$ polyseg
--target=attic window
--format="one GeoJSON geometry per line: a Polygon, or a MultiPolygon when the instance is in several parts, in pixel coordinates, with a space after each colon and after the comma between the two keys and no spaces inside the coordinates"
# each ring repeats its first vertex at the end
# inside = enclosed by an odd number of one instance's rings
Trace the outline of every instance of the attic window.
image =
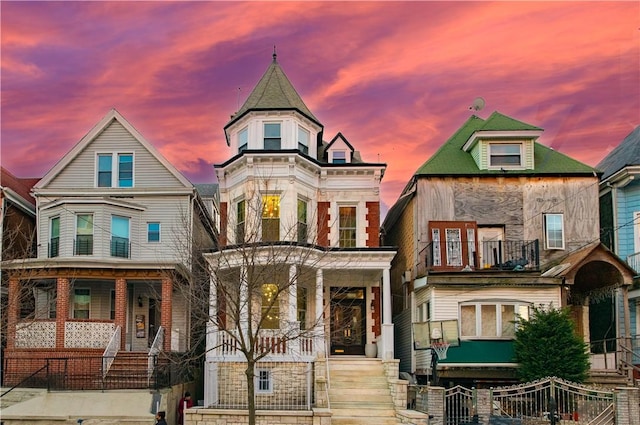
{"type": "Polygon", "coordinates": [[[345,164],[346,162],[346,152],[344,151],[333,151],[332,154],[332,163],[335,164],[345,164]]]}
{"type": "Polygon", "coordinates": [[[300,127],[298,127],[298,150],[305,154],[308,154],[309,148],[309,146],[310,132],[304,128],[300,127]]]}
{"type": "Polygon", "coordinates": [[[489,157],[489,167],[504,167],[508,168],[515,167],[520,167],[523,165],[522,154],[523,143],[490,143],[488,147],[489,157]]]}
{"type": "Polygon", "coordinates": [[[247,149],[248,143],[248,128],[246,127],[244,128],[238,132],[238,152],[240,153],[247,149]]]}
{"type": "Polygon", "coordinates": [[[281,127],[280,123],[264,123],[264,150],[281,150],[281,127]]]}

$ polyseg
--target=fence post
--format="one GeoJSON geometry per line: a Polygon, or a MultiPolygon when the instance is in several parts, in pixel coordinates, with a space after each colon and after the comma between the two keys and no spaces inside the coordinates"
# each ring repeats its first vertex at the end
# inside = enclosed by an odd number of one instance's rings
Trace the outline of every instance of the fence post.
{"type": "Polygon", "coordinates": [[[621,387],[616,389],[615,395],[616,425],[634,425],[640,416],[640,388],[634,387],[621,387]]]}
{"type": "Polygon", "coordinates": [[[475,412],[478,416],[480,423],[488,424],[492,413],[492,409],[493,403],[491,389],[476,389],[476,402],[475,404],[476,408],[476,412],[475,412]]]}
{"type": "Polygon", "coordinates": [[[429,422],[430,425],[444,425],[445,421],[445,390],[443,387],[439,387],[429,386],[428,388],[427,411],[430,417],[429,422]]]}

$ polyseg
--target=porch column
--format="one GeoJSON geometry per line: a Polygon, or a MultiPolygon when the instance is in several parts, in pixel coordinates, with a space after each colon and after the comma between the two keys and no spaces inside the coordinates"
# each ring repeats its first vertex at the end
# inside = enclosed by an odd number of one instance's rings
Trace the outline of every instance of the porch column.
{"type": "Polygon", "coordinates": [[[291,324],[291,326],[295,326],[297,322],[297,278],[296,274],[297,270],[297,266],[292,264],[289,268],[289,299],[288,320],[291,324]]]}
{"type": "Polygon", "coordinates": [[[326,357],[325,344],[324,319],[323,315],[324,307],[323,303],[324,299],[323,294],[323,290],[324,286],[323,281],[323,270],[319,268],[316,272],[315,301],[315,316],[314,314],[315,324],[314,332],[315,338],[315,350],[321,358],[323,352],[326,357]]]}
{"type": "Polygon", "coordinates": [[[115,315],[114,322],[115,326],[121,328],[120,341],[119,351],[126,347],[126,310],[127,302],[126,279],[122,278],[116,278],[115,283],[115,315]]]}
{"type": "Polygon", "coordinates": [[[8,285],[8,297],[7,320],[7,349],[11,349],[15,348],[15,340],[18,317],[20,294],[20,283],[18,279],[10,278],[8,285]]]}
{"type": "Polygon", "coordinates": [[[249,314],[249,293],[247,271],[247,267],[243,265],[240,268],[240,280],[239,284],[240,288],[239,300],[240,304],[238,307],[239,315],[239,330],[245,334],[248,332],[249,314]]]}
{"type": "Polygon", "coordinates": [[[65,324],[69,315],[70,296],[69,289],[69,279],[59,277],[57,280],[57,285],[56,292],[57,290],[56,303],[56,349],[64,349],[65,345],[65,324]]]}
{"type": "Polygon", "coordinates": [[[218,322],[220,318],[218,314],[217,297],[217,277],[213,272],[210,276],[209,297],[209,306],[208,311],[209,319],[206,324],[206,341],[207,357],[213,353],[209,348],[217,347],[216,337],[219,329],[218,322]]]}
{"type": "Polygon", "coordinates": [[[173,282],[171,278],[162,278],[161,297],[162,300],[161,305],[161,325],[164,329],[163,351],[171,351],[172,327],[171,329],[172,321],[172,304],[173,282]]]}
{"type": "Polygon", "coordinates": [[[394,359],[394,337],[393,335],[394,331],[392,321],[391,289],[390,280],[390,272],[389,268],[383,269],[382,284],[382,301],[383,307],[382,338],[382,359],[394,359]]]}

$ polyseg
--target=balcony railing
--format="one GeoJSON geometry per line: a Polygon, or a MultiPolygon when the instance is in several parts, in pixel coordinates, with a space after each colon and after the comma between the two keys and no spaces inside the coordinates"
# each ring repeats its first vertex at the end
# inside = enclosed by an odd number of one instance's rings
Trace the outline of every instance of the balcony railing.
{"type": "Polygon", "coordinates": [[[78,235],[74,241],[74,255],[93,255],[93,235],[78,235]]]}
{"type": "Polygon", "coordinates": [[[469,271],[492,270],[511,271],[540,270],[539,240],[523,241],[509,241],[497,240],[477,243],[477,252],[475,241],[464,241],[430,242],[420,253],[420,262],[418,268],[419,275],[432,271],[469,271]]]}
{"type": "Polygon", "coordinates": [[[640,273],[640,252],[638,252],[627,256],[626,260],[628,265],[632,268],[633,268],[636,273],[636,274],[640,273]]]}
{"type": "Polygon", "coordinates": [[[126,258],[130,258],[130,243],[128,238],[112,237],[111,242],[111,256],[114,257],[126,258]]]}
{"type": "MultiPolygon", "coordinates": [[[[284,332],[279,330],[271,330],[263,329],[255,341],[255,350],[261,353],[267,353],[267,359],[281,359],[294,358],[298,359],[302,356],[312,356],[315,354],[314,349],[314,342],[312,337],[305,337],[301,336],[293,339],[287,339],[284,332]]],[[[238,338],[233,336],[229,333],[221,331],[216,334],[217,345],[216,343],[215,354],[232,360],[242,357],[239,347],[238,338]]],[[[232,331],[234,335],[238,331],[232,331]]]]}
{"type": "Polygon", "coordinates": [[[48,250],[48,254],[49,258],[58,257],[59,255],[59,237],[52,237],[50,240],[49,248],[48,250]]]}

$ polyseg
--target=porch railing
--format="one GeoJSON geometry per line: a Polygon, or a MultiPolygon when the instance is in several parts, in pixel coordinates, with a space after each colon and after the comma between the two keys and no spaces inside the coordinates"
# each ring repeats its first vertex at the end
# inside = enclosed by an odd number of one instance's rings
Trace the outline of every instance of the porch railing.
{"type": "Polygon", "coordinates": [[[121,327],[117,326],[115,331],[103,354],[103,378],[106,376],[117,354],[120,349],[121,333],[121,327]]]}
{"type": "Polygon", "coordinates": [[[628,265],[632,268],[633,268],[636,273],[636,274],[640,273],[640,252],[638,252],[627,256],[626,261],[628,265]]]}
{"type": "Polygon", "coordinates": [[[156,366],[157,360],[159,354],[162,350],[164,345],[164,335],[165,331],[164,327],[160,326],[155,336],[149,351],[148,356],[148,365],[147,370],[148,376],[148,380],[150,380],[153,374],[154,370],[156,366]]]}
{"type": "Polygon", "coordinates": [[[595,371],[607,371],[616,372],[624,375],[628,375],[631,380],[638,381],[640,377],[640,336],[636,336],[630,339],[624,338],[613,338],[594,341],[589,341],[589,346],[591,369],[595,371]]]}
{"type": "Polygon", "coordinates": [[[472,241],[450,241],[432,242],[422,249],[419,255],[418,275],[423,275],[430,271],[447,270],[481,271],[490,270],[512,271],[539,270],[540,266],[539,245],[539,240],[497,240],[491,241],[478,242],[476,252],[476,243],[472,241]]]}
{"type": "MultiPolygon", "coordinates": [[[[276,358],[308,356],[313,356],[315,353],[314,349],[313,338],[300,336],[292,339],[287,339],[281,330],[269,330],[261,329],[255,341],[255,348],[261,353],[267,353],[268,358],[272,359],[276,358]]],[[[215,355],[225,357],[240,357],[238,338],[238,331],[231,331],[231,333],[224,331],[220,331],[216,333],[215,355]]]]}

